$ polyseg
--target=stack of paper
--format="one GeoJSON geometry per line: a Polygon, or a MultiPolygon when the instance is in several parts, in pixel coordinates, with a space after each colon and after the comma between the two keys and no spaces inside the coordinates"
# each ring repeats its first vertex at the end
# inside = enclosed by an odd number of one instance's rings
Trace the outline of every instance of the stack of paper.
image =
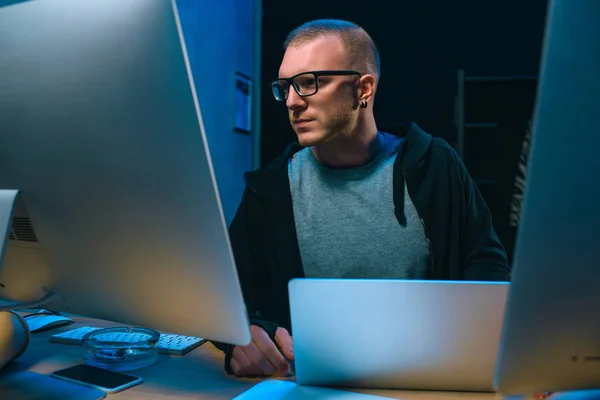
{"type": "Polygon", "coordinates": [[[303,400],[307,399],[314,400],[377,400],[390,399],[386,397],[363,394],[341,390],[299,385],[294,382],[272,379],[263,381],[234,399],[235,400],[253,400],[257,399],[282,400],[303,400]]]}

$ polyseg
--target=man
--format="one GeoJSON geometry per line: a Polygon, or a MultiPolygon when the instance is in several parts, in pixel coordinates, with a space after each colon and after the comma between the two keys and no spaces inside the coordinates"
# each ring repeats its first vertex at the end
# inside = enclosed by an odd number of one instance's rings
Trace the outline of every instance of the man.
{"type": "Polygon", "coordinates": [[[246,347],[216,344],[225,351],[225,370],[238,376],[260,376],[289,373],[293,357],[287,284],[290,279],[298,277],[427,279],[450,280],[509,280],[509,269],[504,250],[493,229],[489,210],[457,155],[443,140],[433,138],[414,124],[408,125],[402,136],[377,131],[373,108],[380,72],[378,50],[369,35],[357,25],[340,20],[317,20],[302,25],[288,36],[278,79],[271,84],[275,98],[287,106],[290,122],[299,140],[268,166],[245,174],[246,188],[237,213],[230,227],[230,237],[252,326],[253,342],[246,347]]]}

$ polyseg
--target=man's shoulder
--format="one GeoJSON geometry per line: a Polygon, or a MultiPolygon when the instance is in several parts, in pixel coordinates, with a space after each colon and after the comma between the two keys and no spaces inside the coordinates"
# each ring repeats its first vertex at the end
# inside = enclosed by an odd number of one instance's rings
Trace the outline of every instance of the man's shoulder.
{"type": "Polygon", "coordinates": [[[304,149],[299,143],[295,142],[289,144],[285,149],[280,155],[273,159],[265,165],[255,170],[258,174],[265,173],[276,173],[280,172],[287,167],[290,158],[294,157],[294,154],[304,149]]]}
{"type": "Polygon", "coordinates": [[[446,140],[440,137],[433,137],[432,144],[432,150],[439,156],[451,157],[452,159],[456,159],[458,156],[458,154],[454,147],[446,140]]]}
{"type": "Polygon", "coordinates": [[[270,187],[275,183],[279,181],[283,178],[287,177],[287,168],[289,160],[296,153],[305,148],[296,142],[295,142],[288,145],[285,149],[282,154],[272,160],[265,165],[254,170],[246,172],[244,176],[247,185],[254,189],[264,188],[266,185],[270,187]]]}
{"type": "Polygon", "coordinates": [[[404,138],[403,165],[404,168],[411,168],[420,166],[424,166],[424,162],[429,161],[425,165],[429,165],[439,163],[445,163],[459,160],[458,155],[452,146],[446,140],[441,137],[433,135],[423,130],[415,123],[406,124],[405,132],[394,132],[395,136],[400,136],[404,138]]]}
{"type": "Polygon", "coordinates": [[[438,171],[446,176],[451,175],[461,174],[463,164],[460,156],[454,147],[444,139],[436,136],[432,141],[429,153],[428,162],[428,168],[438,171]]]}

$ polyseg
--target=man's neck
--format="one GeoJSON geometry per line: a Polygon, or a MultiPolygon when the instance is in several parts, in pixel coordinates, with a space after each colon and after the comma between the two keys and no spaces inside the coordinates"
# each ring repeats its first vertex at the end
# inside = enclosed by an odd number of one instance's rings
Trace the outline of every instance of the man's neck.
{"type": "Polygon", "coordinates": [[[356,133],[349,135],[337,135],[331,142],[318,146],[313,146],[312,150],[315,157],[320,163],[330,168],[345,169],[357,167],[367,164],[377,156],[381,150],[381,142],[376,127],[373,127],[367,131],[363,131],[362,134],[356,133]]]}

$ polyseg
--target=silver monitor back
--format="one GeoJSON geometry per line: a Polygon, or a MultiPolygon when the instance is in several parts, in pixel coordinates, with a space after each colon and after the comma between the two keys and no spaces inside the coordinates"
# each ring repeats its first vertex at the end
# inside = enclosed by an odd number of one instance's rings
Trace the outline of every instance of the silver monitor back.
{"type": "Polygon", "coordinates": [[[600,2],[596,0],[554,0],[549,2],[545,37],[524,202],[514,259],[514,270],[508,299],[494,387],[503,394],[528,394],[537,392],[600,387],[600,155],[600,2]]]}
{"type": "Polygon", "coordinates": [[[57,296],[51,307],[89,316],[242,345],[251,342],[249,324],[230,245],[175,2],[168,0],[36,0],[0,8],[0,189],[19,189],[22,201],[15,210],[17,221],[0,276],[0,299],[27,303],[51,293],[57,296]]]}

